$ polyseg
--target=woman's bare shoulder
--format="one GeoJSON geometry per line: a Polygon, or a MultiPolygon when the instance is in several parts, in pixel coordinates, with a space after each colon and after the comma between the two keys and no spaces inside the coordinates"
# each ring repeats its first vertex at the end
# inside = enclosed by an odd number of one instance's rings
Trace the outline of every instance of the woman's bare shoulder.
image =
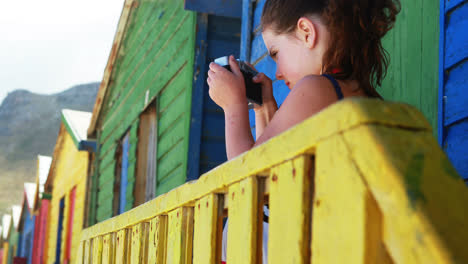
{"type": "Polygon", "coordinates": [[[325,77],[311,75],[305,77],[298,82],[293,88],[281,106],[278,110],[260,138],[257,141],[257,145],[271,138],[301,122],[320,111],[329,105],[337,101],[337,98],[332,86],[325,77]]]}
{"type": "Polygon", "coordinates": [[[306,106],[309,111],[316,112],[320,111],[323,108],[337,101],[337,96],[334,90],[332,85],[328,79],[322,76],[316,75],[308,75],[300,80],[293,88],[290,93],[286,100],[290,100],[292,105],[300,104],[306,106]]]}

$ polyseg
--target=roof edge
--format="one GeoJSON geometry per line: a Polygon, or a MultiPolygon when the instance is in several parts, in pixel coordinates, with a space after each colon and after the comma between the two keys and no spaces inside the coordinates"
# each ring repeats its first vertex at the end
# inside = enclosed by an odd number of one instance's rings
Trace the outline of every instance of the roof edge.
{"type": "Polygon", "coordinates": [[[119,21],[117,29],[110,54],[104,73],[103,79],[100,85],[93,110],[90,124],[88,128],[87,133],[89,137],[94,138],[95,136],[96,126],[99,119],[102,106],[107,89],[109,85],[112,74],[113,69],[118,53],[120,49],[121,43],[125,34],[130,15],[132,8],[135,8],[138,3],[134,0],[125,0],[123,8],[119,21]]]}

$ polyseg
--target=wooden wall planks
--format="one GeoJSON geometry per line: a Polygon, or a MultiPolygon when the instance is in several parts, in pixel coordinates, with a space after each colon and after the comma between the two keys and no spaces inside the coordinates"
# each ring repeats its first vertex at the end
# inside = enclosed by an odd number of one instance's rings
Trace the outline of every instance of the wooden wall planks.
{"type": "Polygon", "coordinates": [[[186,151],[190,107],[187,94],[191,92],[193,50],[194,32],[194,14],[183,10],[183,1],[144,1],[132,7],[122,42],[104,101],[97,128],[100,133],[99,140],[100,151],[97,156],[97,164],[99,188],[96,203],[97,207],[96,218],[97,222],[110,218],[112,213],[113,188],[109,187],[113,182],[115,175],[117,141],[130,129],[130,147],[128,156],[127,185],[125,189],[125,200],[124,211],[133,208],[133,191],[135,183],[136,157],[138,137],[138,117],[151,102],[158,101],[158,139],[157,194],[179,185],[185,181],[180,167],[186,167],[187,157],[180,154],[186,151]],[[169,181],[164,179],[170,175],[173,179],[169,181]]]}

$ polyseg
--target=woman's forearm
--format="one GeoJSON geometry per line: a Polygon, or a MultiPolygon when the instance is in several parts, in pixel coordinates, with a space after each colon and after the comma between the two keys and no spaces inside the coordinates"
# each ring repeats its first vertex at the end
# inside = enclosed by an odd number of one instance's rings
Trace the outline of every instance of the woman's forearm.
{"type": "Polygon", "coordinates": [[[226,148],[227,155],[228,161],[246,151],[250,150],[254,144],[254,141],[251,133],[249,121],[248,108],[247,104],[242,104],[238,105],[235,105],[225,110],[225,126],[226,148]]]}

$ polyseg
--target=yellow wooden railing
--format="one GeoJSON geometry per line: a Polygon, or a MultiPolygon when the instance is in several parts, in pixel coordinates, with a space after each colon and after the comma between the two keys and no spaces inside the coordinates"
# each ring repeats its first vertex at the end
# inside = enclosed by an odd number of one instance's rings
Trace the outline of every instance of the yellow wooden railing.
{"type": "Polygon", "coordinates": [[[270,263],[468,263],[466,244],[468,237],[468,190],[438,146],[424,117],[411,106],[368,99],[348,99],[329,108],[264,144],[210,171],[194,182],[190,182],[128,212],[83,230],[77,263],[220,263],[222,219],[228,215],[227,264],[261,263],[263,203],[269,203],[269,228],[268,257],[270,263]]]}

